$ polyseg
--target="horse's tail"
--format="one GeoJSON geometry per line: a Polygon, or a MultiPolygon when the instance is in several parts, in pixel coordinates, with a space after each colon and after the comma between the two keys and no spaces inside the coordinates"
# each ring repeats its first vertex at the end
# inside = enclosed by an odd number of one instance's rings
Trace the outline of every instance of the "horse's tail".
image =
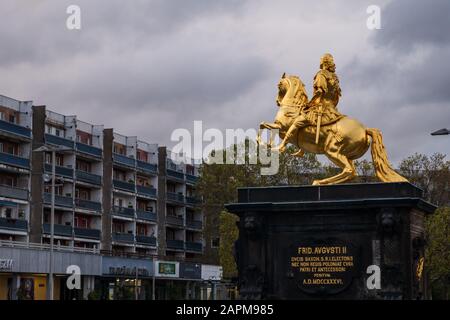
{"type": "Polygon", "coordinates": [[[377,178],[383,182],[407,182],[407,179],[403,177],[393,170],[387,158],[387,154],[384,146],[381,131],[375,128],[367,128],[366,133],[372,138],[371,149],[372,158],[374,165],[377,178]]]}

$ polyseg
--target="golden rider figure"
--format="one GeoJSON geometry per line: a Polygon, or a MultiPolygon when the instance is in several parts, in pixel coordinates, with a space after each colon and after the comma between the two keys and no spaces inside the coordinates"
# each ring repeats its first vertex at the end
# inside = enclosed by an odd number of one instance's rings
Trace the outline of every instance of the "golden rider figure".
{"type": "MultiPolygon", "coordinates": [[[[282,152],[285,150],[286,145],[294,136],[300,128],[310,125],[316,125],[320,113],[321,123],[326,124],[335,121],[343,116],[337,111],[337,106],[341,92],[339,84],[339,80],[335,72],[335,66],[333,56],[328,53],[323,55],[320,61],[320,69],[314,78],[313,91],[313,96],[308,105],[303,108],[295,119],[293,123],[289,128],[282,142],[276,147],[273,149],[282,152]]],[[[298,151],[297,154],[301,155],[303,153],[298,151]]]]}

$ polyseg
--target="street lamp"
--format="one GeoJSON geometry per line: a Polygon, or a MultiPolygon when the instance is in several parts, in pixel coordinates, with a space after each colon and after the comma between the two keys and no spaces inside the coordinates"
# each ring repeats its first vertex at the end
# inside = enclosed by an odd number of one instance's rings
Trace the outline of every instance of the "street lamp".
{"type": "Polygon", "coordinates": [[[48,299],[53,300],[54,283],[53,282],[53,258],[54,236],[54,218],[55,196],[55,185],[56,173],[55,175],[56,167],[56,152],[62,152],[72,150],[71,148],[59,146],[52,146],[44,145],[32,151],[34,152],[51,152],[52,156],[52,167],[51,190],[51,204],[50,239],[50,251],[49,274],[49,282],[48,299]]]}
{"type": "Polygon", "coordinates": [[[450,134],[450,130],[445,128],[444,128],[442,129],[441,129],[431,133],[432,136],[441,135],[448,135],[450,134]]]}

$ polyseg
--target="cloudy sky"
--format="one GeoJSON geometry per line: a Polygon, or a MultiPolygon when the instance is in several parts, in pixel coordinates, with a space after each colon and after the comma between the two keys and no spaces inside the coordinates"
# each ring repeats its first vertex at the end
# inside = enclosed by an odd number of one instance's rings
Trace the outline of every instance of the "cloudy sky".
{"type": "Polygon", "coordinates": [[[311,93],[311,84],[322,54],[328,51],[334,55],[343,92],[339,107],[343,113],[357,118],[367,126],[381,128],[391,161],[395,163],[414,152],[431,154],[437,151],[450,154],[450,136],[430,137],[430,132],[450,125],[450,0],[382,0],[269,1],[263,0],[154,0],[150,1],[90,0],[1,0],[0,5],[0,93],[21,100],[33,100],[35,104],[45,104],[51,110],[68,115],[75,114],[82,120],[115,128],[117,132],[171,147],[170,135],[175,128],[193,129],[193,120],[202,120],[204,128],[256,128],[260,121],[272,121],[276,111],[274,100],[277,83],[282,72],[299,75],[311,93]],[[66,7],[76,3],[81,9],[81,30],[67,30],[66,25],[66,7]],[[381,7],[381,30],[369,30],[365,24],[369,14],[365,11],[371,3],[381,7]]]}

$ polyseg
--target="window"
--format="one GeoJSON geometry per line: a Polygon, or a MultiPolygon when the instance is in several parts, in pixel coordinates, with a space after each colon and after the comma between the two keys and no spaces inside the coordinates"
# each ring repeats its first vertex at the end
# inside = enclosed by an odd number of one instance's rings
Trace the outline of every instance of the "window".
{"type": "Polygon", "coordinates": [[[116,233],[125,233],[125,225],[123,224],[117,223],[113,223],[113,232],[116,233]]]}
{"type": "Polygon", "coordinates": [[[218,237],[214,238],[211,241],[211,248],[219,248],[220,246],[220,238],[218,237]]]}
{"type": "Polygon", "coordinates": [[[80,228],[89,229],[90,225],[90,220],[88,217],[82,216],[76,216],[74,220],[75,226],[76,227],[80,228]]]}
{"type": "Polygon", "coordinates": [[[8,218],[12,218],[12,208],[6,208],[5,213],[5,217],[8,218]]]}
{"type": "Polygon", "coordinates": [[[55,129],[55,135],[59,137],[60,135],[61,134],[59,129],[55,129]]]}
{"type": "Polygon", "coordinates": [[[9,115],[9,122],[14,123],[16,123],[16,117],[13,115],[9,115]]]}
{"type": "Polygon", "coordinates": [[[136,226],[137,228],[137,234],[140,235],[147,235],[147,226],[145,225],[138,225],[136,226]]]}

